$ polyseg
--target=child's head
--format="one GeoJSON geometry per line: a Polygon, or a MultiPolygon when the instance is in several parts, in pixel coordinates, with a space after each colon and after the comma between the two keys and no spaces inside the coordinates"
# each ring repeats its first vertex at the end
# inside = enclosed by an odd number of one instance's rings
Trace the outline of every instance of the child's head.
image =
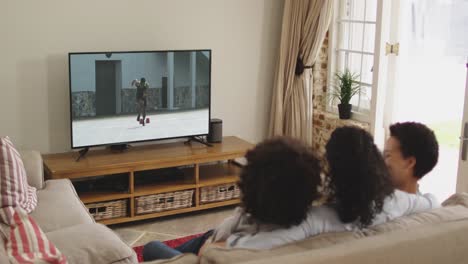
{"type": "Polygon", "coordinates": [[[363,129],[355,127],[342,127],[336,129],[332,134],[326,146],[326,157],[329,167],[329,185],[331,200],[335,207],[342,222],[347,223],[358,221],[363,226],[369,225],[377,213],[381,212],[383,205],[384,199],[394,191],[388,171],[382,156],[380,152],[374,143],[371,135],[363,129]]]}
{"type": "Polygon", "coordinates": [[[321,183],[320,174],[321,170],[319,162],[309,147],[305,146],[301,142],[288,138],[282,137],[267,140],[259,144],[253,149],[246,154],[247,164],[243,169],[240,178],[239,186],[242,193],[242,204],[247,213],[251,214],[252,218],[261,223],[274,224],[286,227],[298,224],[306,217],[306,213],[312,202],[320,196],[317,188],[321,183]]]}
{"type": "Polygon", "coordinates": [[[433,131],[423,124],[412,122],[406,122],[402,123],[397,123],[390,126],[390,135],[385,144],[384,154],[386,163],[388,167],[394,183],[397,188],[403,188],[409,184],[414,184],[434,168],[438,160],[438,143],[435,135],[433,131]]]}

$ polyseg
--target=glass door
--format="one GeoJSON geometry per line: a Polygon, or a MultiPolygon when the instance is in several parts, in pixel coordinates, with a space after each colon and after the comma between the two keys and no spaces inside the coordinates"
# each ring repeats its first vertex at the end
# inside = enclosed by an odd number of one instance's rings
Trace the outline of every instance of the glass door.
{"type": "Polygon", "coordinates": [[[465,64],[468,53],[468,35],[466,29],[468,22],[468,0],[393,0],[391,11],[390,36],[389,43],[399,43],[398,55],[389,56],[387,80],[388,89],[385,104],[384,124],[387,128],[390,123],[409,121],[422,122],[435,131],[439,144],[439,161],[435,169],[421,180],[420,185],[421,191],[434,193],[441,201],[454,193],[457,180],[457,173],[459,149],[459,134],[461,129],[465,91],[465,85],[466,71],[465,64]]]}
{"type": "MultiPolygon", "coordinates": [[[[460,137],[461,146],[460,144],[459,162],[457,182],[457,192],[468,192],[468,133],[468,102],[466,94],[465,94],[464,107],[462,127],[462,131],[460,137]]],[[[468,59],[467,57],[466,70],[466,84],[465,93],[468,90],[468,59]]]]}

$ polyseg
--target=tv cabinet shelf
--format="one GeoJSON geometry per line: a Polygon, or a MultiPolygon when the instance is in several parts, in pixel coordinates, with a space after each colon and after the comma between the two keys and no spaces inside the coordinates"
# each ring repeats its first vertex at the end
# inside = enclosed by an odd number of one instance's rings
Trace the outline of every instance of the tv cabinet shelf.
{"type": "Polygon", "coordinates": [[[198,187],[202,187],[227,183],[237,182],[239,178],[240,170],[240,166],[230,163],[219,164],[215,165],[208,165],[200,166],[200,179],[198,187]]]}
{"type": "Polygon", "coordinates": [[[204,204],[200,204],[200,194],[203,187],[233,183],[237,182],[242,169],[231,160],[244,156],[247,150],[254,146],[249,143],[236,137],[224,137],[222,143],[213,144],[213,148],[197,143],[185,144],[181,142],[149,145],[134,147],[123,153],[113,153],[108,150],[92,150],[83,158],[79,162],[75,162],[77,152],[43,155],[46,177],[50,179],[60,179],[67,178],[73,181],[91,181],[117,175],[127,178],[128,191],[112,190],[112,179],[109,186],[105,186],[106,191],[78,191],[79,198],[86,204],[125,199],[128,203],[127,206],[128,210],[127,215],[123,217],[100,220],[98,222],[108,225],[178,214],[241,203],[239,198],[228,200],[204,204]],[[192,205],[191,207],[144,214],[136,214],[136,197],[181,191],[193,190],[192,205]],[[166,170],[175,170],[176,173],[168,174],[166,170]]]}
{"type": "Polygon", "coordinates": [[[130,193],[115,192],[87,192],[85,193],[79,193],[79,196],[82,202],[86,204],[89,203],[101,202],[106,201],[122,199],[128,198],[132,197],[130,193]]]}

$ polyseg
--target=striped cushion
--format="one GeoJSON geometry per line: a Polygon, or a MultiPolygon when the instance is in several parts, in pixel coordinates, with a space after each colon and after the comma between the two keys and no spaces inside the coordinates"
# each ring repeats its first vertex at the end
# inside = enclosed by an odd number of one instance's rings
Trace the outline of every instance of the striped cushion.
{"type": "Polygon", "coordinates": [[[39,227],[33,218],[28,215],[25,211],[20,208],[6,207],[1,209],[0,210],[0,219],[5,222],[9,223],[9,227],[3,230],[6,237],[5,247],[10,263],[27,264],[51,263],[56,264],[63,264],[67,263],[65,256],[49,241],[43,232],[39,227]]]}
{"type": "Polygon", "coordinates": [[[20,207],[29,213],[33,211],[37,204],[37,198],[36,189],[30,186],[27,182],[26,172],[20,155],[13,145],[11,141],[8,137],[0,137],[0,208],[9,206],[16,207],[20,207]]]}

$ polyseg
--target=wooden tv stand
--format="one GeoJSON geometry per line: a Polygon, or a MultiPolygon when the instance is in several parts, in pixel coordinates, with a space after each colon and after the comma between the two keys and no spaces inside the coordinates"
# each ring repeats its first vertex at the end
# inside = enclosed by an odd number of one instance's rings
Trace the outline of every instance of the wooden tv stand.
{"type": "Polygon", "coordinates": [[[115,190],[78,193],[81,200],[86,204],[116,200],[126,200],[128,204],[127,214],[123,217],[102,220],[98,221],[104,224],[114,224],[183,213],[230,205],[239,204],[240,198],[203,204],[200,203],[200,192],[203,187],[237,182],[240,171],[240,167],[231,161],[236,158],[243,157],[248,149],[253,148],[252,144],[236,137],[224,137],[222,143],[218,143],[211,147],[196,143],[185,144],[181,142],[162,144],[157,144],[133,147],[123,153],[113,153],[109,150],[97,150],[91,151],[78,162],[76,162],[77,152],[43,155],[46,178],[51,179],[60,179],[67,178],[73,181],[81,181],[91,180],[99,176],[123,175],[128,181],[128,187],[126,191],[115,191],[115,190]],[[191,207],[152,213],[136,214],[135,199],[142,196],[172,192],[185,190],[194,190],[193,203],[191,207]],[[184,173],[183,179],[179,178],[173,181],[169,179],[162,183],[151,183],[139,184],[135,183],[141,173],[164,168],[173,168],[181,166],[184,173]]]}

